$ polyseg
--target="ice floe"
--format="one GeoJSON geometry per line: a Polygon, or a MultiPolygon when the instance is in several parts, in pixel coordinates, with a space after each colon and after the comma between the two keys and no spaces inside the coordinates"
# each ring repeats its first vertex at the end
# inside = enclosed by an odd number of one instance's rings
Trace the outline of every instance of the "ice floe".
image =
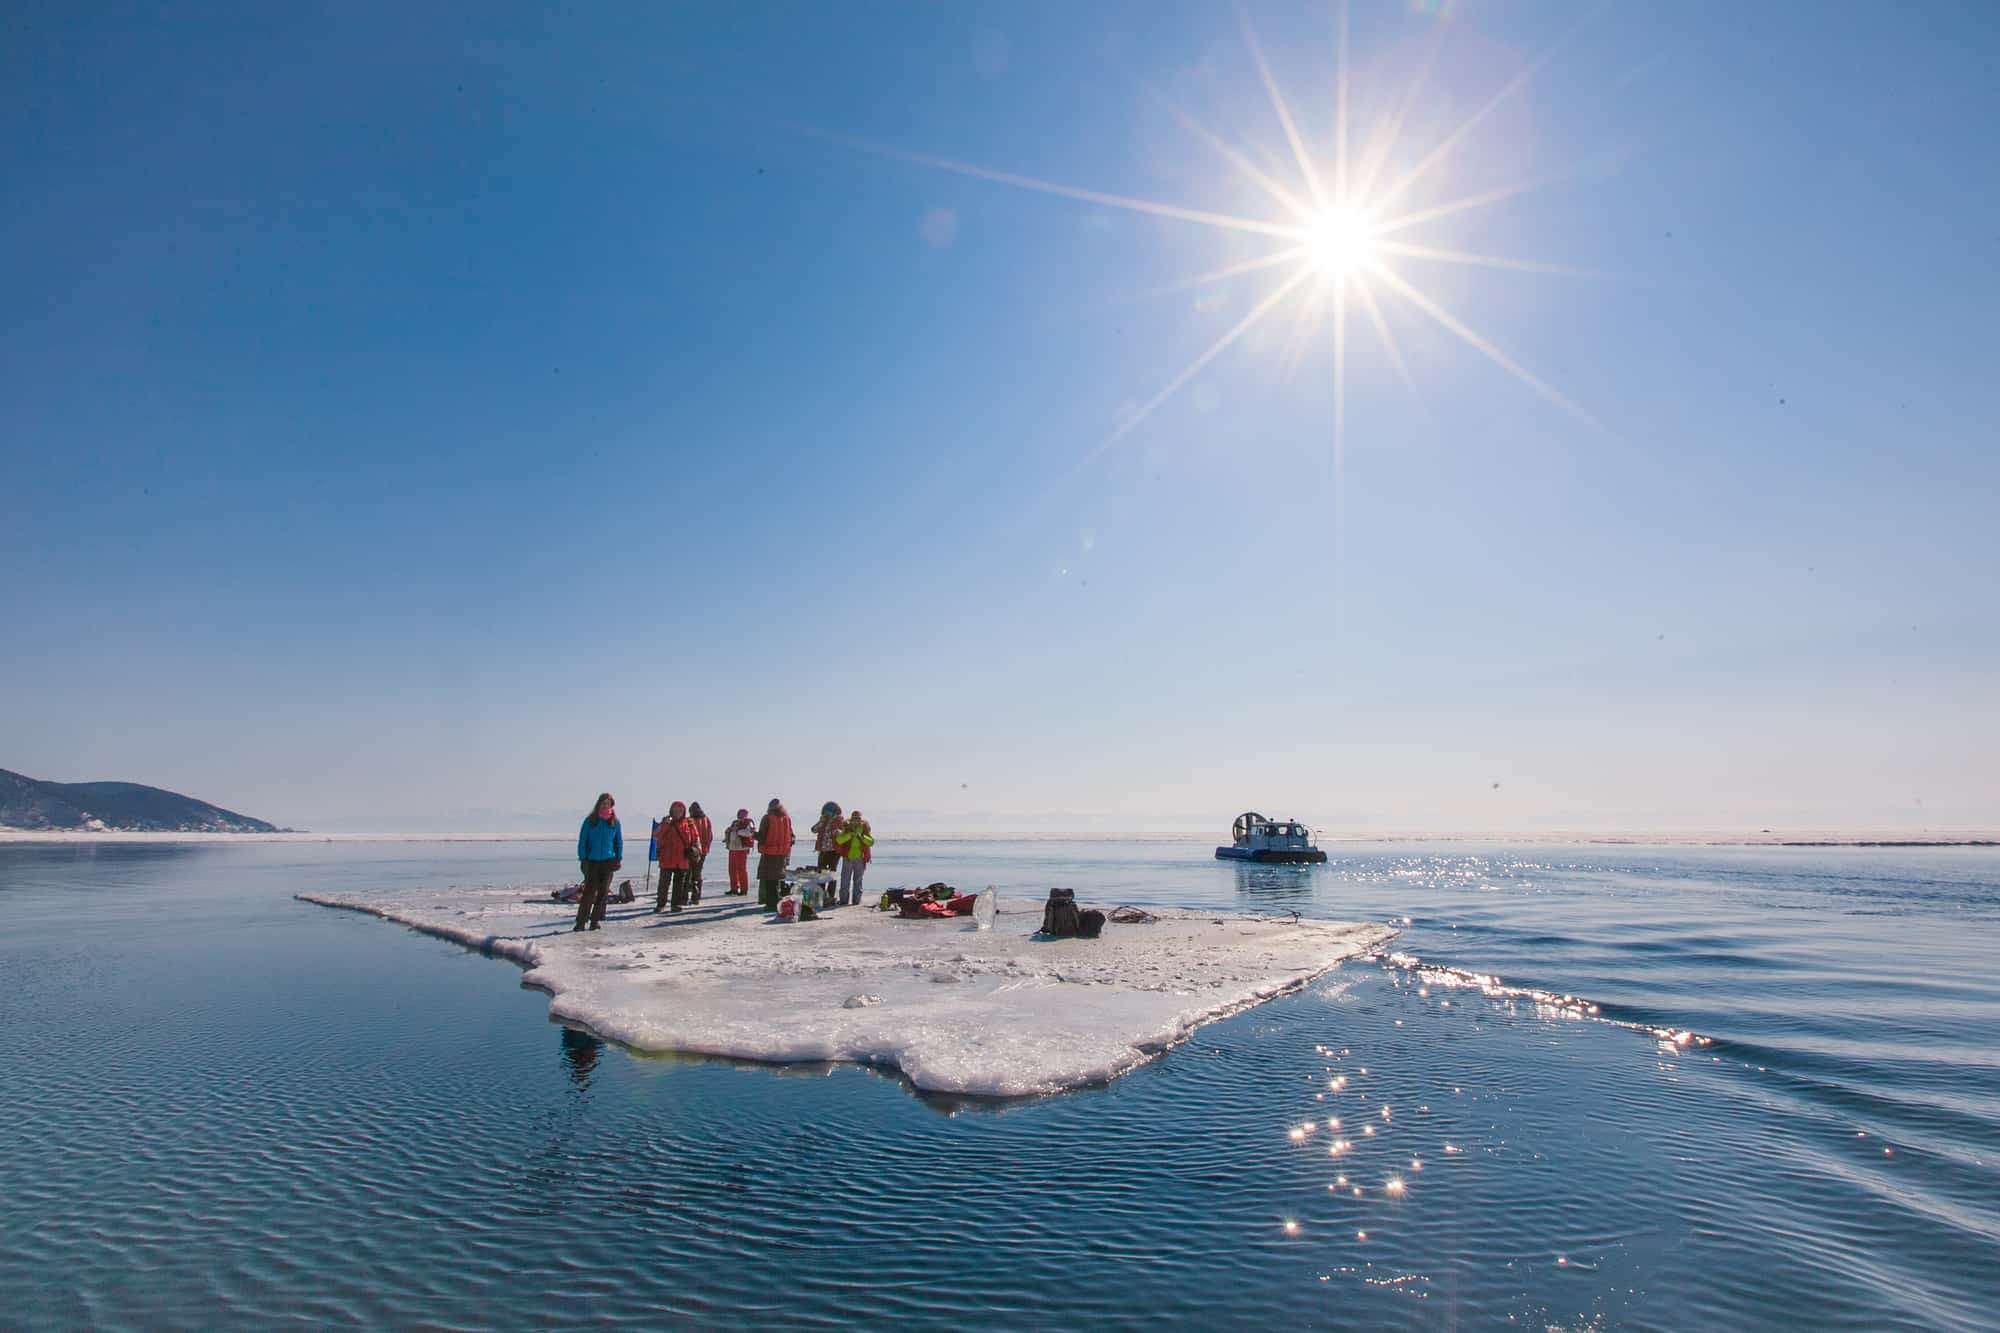
{"type": "Polygon", "coordinates": [[[1173,1045],[1205,1023],[1305,984],[1348,958],[1378,949],[1396,933],[1386,926],[1168,910],[1146,925],[1107,924],[1100,939],[1039,940],[1040,904],[1006,899],[993,930],[980,931],[968,920],[908,921],[863,905],[834,909],[815,922],[777,924],[745,898],[715,897],[680,914],[654,915],[643,905],[615,906],[600,932],[571,933],[572,909],[515,886],[342,896],[300,894],[302,901],[360,911],[515,961],[527,969],[522,982],[550,993],[552,1016],[642,1051],[693,1053],[770,1062],[849,1061],[899,1069],[918,1089],[997,1098],[1043,1094],[1113,1079],[1173,1045]]]}

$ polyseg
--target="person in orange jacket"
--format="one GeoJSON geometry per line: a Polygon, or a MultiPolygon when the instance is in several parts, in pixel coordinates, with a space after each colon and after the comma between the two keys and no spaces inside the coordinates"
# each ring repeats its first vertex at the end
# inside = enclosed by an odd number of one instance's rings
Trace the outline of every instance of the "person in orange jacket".
{"type": "Polygon", "coordinates": [[[776,912],[789,856],[795,841],[791,818],[778,798],[771,798],[766,813],[759,823],[757,841],[760,854],[757,870],[760,904],[766,910],[776,912]]]}
{"type": "Polygon", "coordinates": [[[675,801],[656,831],[661,878],[654,912],[668,911],[671,900],[671,911],[678,912],[686,905],[689,882],[690,852],[698,847],[695,829],[687,817],[687,808],[683,802],[675,801]]]}
{"type": "Polygon", "coordinates": [[[712,822],[702,809],[701,804],[697,801],[689,804],[687,812],[689,821],[696,834],[696,844],[690,851],[690,901],[697,904],[701,901],[703,878],[703,867],[714,840],[714,831],[712,822]]]}

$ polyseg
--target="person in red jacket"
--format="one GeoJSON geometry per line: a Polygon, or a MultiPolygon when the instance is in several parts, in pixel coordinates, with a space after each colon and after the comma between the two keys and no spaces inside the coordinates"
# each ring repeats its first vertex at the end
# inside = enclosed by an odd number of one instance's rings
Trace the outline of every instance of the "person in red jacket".
{"type": "Polygon", "coordinates": [[[772,798],[758,828],[757,842],[760,855],[757,870],[760,904],[766,911],[776,911],[789,856],[795,841],[791,819],[778,798],[772,798]]]}
{"type": "Polygon", "coordinates": [[[691,851],[698,847],[697,837],[683,802],[675,801],[656,831],[661,877],[655,912],[667,911],[671,900],[671,911],[679,912],[686,905],[691,851]]]}
{"type": "Polygon", "coordinates": [[[714,841],[714,831],[712,822],[702,809],[701,804],[697,801],[689,804],[687,811],[688,819],[695,832],[695,845],[690,851],[690,886],[689,901],[697,904],[701,901],[703,866],[714,841]]]}
{"type": "Polygon", "coordinates": [[[748,858],[756,839],[756,823],[750,819],[747,808],[740,808],[734,822],[726,829],[724,837],[728,860],[729,894],[737,896],[747,896],[750,882],[748,858]]]}

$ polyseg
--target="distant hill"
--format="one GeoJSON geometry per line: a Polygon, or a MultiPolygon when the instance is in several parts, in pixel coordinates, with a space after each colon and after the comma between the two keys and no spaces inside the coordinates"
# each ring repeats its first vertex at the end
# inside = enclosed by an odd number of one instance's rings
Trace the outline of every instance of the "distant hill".
{"type": "Polygon", "coordinates": [[[184,795],[141,784],[122,782],[58,783],[38,780],[0,768],[0,827],[86,831],[203,832],[260,833],[280,831],[273,825],[184,795]]]}

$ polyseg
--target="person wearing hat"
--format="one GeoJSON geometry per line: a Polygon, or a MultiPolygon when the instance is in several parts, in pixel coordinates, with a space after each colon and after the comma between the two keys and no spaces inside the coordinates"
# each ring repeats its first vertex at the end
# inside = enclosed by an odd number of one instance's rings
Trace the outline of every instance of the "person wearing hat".
{"type": "Polygon", "coordinates": [[[811,826],[811,831],[815,836],[815,848],[817,855],[817,869],[821,871],[835,870],[840,864],[841,854],[834,841],[842,826],[842,810],[838,803],[829,801],[822,805],[819,820],[811,826]]]}
{"type": "Polygon", "coordinates": [[[692,857],[698,850],[697,834],[687,815],[687,806],[679,800],[673,802],[667,816],[660,821],[656,833],[661,877],[654,912],[681,911],[687,905],[690,889],[690,869],[692,857]]]}
{"type": "Polygon", "coordinates": [[[748,857],[752,846],[756,839],[756,825],[750,818],[747,808],[739,808],[734,820],[726,829],[724,838],[728,861],[729,895],[747,896],[749,889],[748,857]]]}
{"type": "Polygon", "coordinates": [[[757,828],[757,844],[760,854],[757,870],[760,904],[766,910],[776,912],[781,893],[789,856],[795,841],[791,819],[778,798],[772,798],[757,828]]]}
{"type": "Polygon", "coordinates": [[[835,835],[835,842],[841,856],[839,901],[845,904],[857,904],[861,901],[863,876],[867,865],[872,858],[873,832],[859,810],[855,810],[835,835]]]}
{"type": "Polygon", "coordinates": [[[703,866],[715,840],[712,822],[703,810],[699,801],[689,803],[687,810],[687,816],[696,836],[689,853],[689,902],[697,904],[701,901],[703,882],[703,866]]]}

